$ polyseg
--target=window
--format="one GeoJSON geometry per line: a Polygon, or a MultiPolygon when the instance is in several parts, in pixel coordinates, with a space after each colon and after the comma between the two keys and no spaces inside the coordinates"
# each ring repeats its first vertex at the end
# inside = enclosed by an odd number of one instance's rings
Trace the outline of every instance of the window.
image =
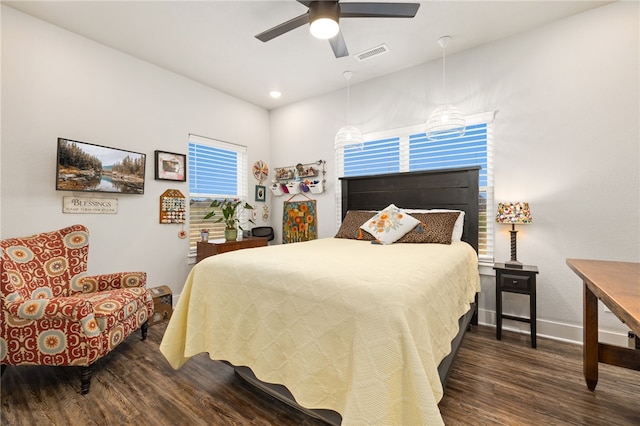
{"type": "MultiPolygon", "coordinates": [[[[346,147],[336,153],[338,176],[352,176],[474,166],[481,166],[479,181],[480,191],[479,210],[479,256],[481,260],[493,262],[493,220],[488,220],[489,210],[493,204],[493,169],[492,138],[494,112],[466,116],[467,124],[465,135],[456,138],[444,137],[429,141],[425,136],[424,125],[414,126],[365,135],[364,148],[360,151],[346,147]]],[[[337,218],[340,219],[341,214],[339,204],[337,218]]],[[[337,200],[341,200],[341,195],[337,194],[337,200]]]]}
{"type": "Polygon", "coordinates": [[[189,191],[189,230],[190,252],[196,253],[196,244],[200,239],[200,233],[202,229],[209,229],[209,239],[224,238],[224,223],[216,223],[211,219],[204,221],[204,217],[211,209],[209,205],[213,199],[232,198],[246,200],[247,196],[247,162],[246,147],[190,134],[189,139],[188,161],[189,191]]]}

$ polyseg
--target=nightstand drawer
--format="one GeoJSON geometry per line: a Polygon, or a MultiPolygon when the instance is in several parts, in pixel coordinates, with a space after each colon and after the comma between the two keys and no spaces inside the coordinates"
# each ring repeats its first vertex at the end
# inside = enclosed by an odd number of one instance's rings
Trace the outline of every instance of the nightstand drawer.
{"type": "Polygon", "coordinates": [[[532,282],[531,277],[527,276],[504,274],[503,272],[500,277],[500,285],[503,290],[512,290],[526,292],[531,292],[531,284],[532,282]]]}

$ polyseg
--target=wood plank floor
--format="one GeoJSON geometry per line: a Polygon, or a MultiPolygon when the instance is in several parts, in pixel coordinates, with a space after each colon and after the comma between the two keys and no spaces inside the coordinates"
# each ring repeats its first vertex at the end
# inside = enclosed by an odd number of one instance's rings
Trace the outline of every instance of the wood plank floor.
{"type": "MultiPolygon", "coordinates": [[[[210,360],[205,353],[194,357],[180,370],[174,372],[157,349],[167,324],[157,324],[150,327],[147,342],[139,341],[139,334],[129,337],[119,348],[95,365],[90,394],[80,395],[79,369],[68,367],[8,367],[2,378],[0,424],[6,425],[322,425],[321,421],[307,417],[284,404],[255,390],[234,374],[233,370],[224,363],[210,360]]],[[[580,346],[539,338],[537,350],[530,348],[528,336],[504,331],[502,341],[495,340],[495,329],[481,325],[466,335],[440,405],[443,418],[448,425],[640,425],[640,372],[600,364],[600,380],[594,393],[588,390],[582,377],[582,352],[580,346]]]]}

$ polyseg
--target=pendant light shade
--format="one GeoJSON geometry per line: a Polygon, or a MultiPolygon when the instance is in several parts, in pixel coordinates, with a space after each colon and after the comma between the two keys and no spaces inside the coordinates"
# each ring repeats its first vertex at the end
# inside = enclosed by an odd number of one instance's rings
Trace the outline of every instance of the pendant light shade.
{"type": "Polygon", "coordinates": [[[345,71],[344,75],[348,82],[347,89],[347,125],[340,128],[335,137],[335,149],[338,149],[348,147],[352,149],[362,150],[364,146],[364,140],[360,130],[356,127],[349,124],[350,94],[350,86],[349,82],[352,75],[352,71],[345,71]]]}
{"type": "MultiPolygon", "coordinates": [[[[443,137],[459,137],[465,134],[466,120],[459,110],[453,105],[446,104],[438,107],[431,113],[427,121],[426,128],[426,135],[428,139],[437,139],[443,137]]],[[[446,54],[446,47],[451,38],[448,36],[442,36],[438,42],[443,50],[443,93],[446,99],[446,54]]]]}
{"type": "Polygon", "coordinates": [[[457,108],[452,105],[442,105],[435,109],[430,115],[426,125],[426,134],[427,138],[432,139],[439,137],[437,136],[457,137],[464,135],[466,124],[466,120],[457,108]]]}
{"type": "Polygon", "coordinates": [[[336,135],[335,140],[335,147],[338,148],[348,146],[355,149],[361,150],[363,147],[363,138],[361,133],[359,129],[353,126],[346,125],[339,129],[336,135]]]}

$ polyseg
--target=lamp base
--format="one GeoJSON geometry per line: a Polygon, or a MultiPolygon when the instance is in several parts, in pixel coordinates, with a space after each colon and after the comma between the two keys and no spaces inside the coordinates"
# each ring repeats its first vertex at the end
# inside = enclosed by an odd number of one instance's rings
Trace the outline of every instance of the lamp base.
{"type": "Polygon", "coordinates": [[[517,269],[523,269],[523,264],[520,262],[515,260],[511,260],[504,263],[506,268],[517,269]]]}

